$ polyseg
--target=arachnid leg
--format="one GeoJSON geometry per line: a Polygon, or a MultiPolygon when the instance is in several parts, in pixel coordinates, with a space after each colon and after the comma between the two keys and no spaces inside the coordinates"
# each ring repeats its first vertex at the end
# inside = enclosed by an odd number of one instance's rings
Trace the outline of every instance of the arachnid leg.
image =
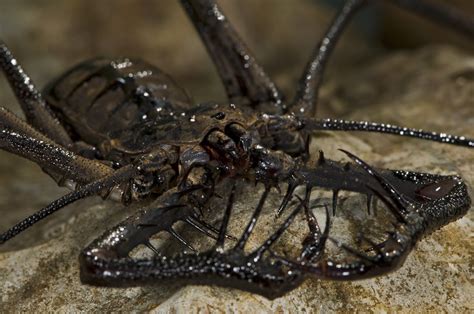
{"type": "Polygon", "coordinates": [[[70,204],[80,199],[97,194],[98,193],[105,190],[109,190],[117,186],[121,183],[131,179],[137,172],[136,168],[132,166],[126,166],[105,177],[92,182],[81,187],[74,191],[67,194],[51,203],[47,206],[23,220],[0,235],[0,245],[27,229],[39,221],[70,204]]]}
{"type": "Polygon", "coordinates": [[[354,14],[367,3],[367,0],[348,0],[336,16],[322,39],[314,50],[300,78],[297,88],[296,96],[288,109],[296,114],[311,117],[315,115],[319,91],[323,79],[325,68],[330,57],[339,38],[354,14]]]}
{"type": "MultiPolygon", "coordinates": [[[[324,77],[325,68],[337,42],[351,20],[357,11],[369,3],[377,1],[361,0],[347,0],[341,9],[336,15],[321,41],[319,41],[316,47],[313,51],[307,64],[300,78],[295,97],[288,109],[296,114],[311,117],[315,115],[317,106],[319,90],[324,77]]],[[[470,37],[474,36],[474,19],[470,16],[448,5],[420,0],[387,0],[391,3],[425,17],[435,22],[444,24],[451,27],[455,30],[463,33],[470,37]]]]}
{"type": "Polygon", "coordinates": [[[71,152],[65,148],[55,143],[47,137],[36,130],[10,112],[3,108],[0,108],[0,148],[12,153],[28,159],[36,163],[43,168],[63,177],[81,184],[88,183],[112,173],[112,169],[101,163],[93,160],[86,159],[71,152]]]}
{"type": "Polygon", "coordinates": [[[170,184],[175,178],[175,173],[169,166],[177,161],[173,147],[164,145],[162,150],[158,150],[151,154],[117,170],[113,170],[102,164],[103,168],[94,168],[95,161],[86,159],[76,155],[54,144],[49,144],[42,141],[4,128],[0,134],[0,147],[17,154],[23,156],[60,174],[69,179],[73,178],[81,184],[73,191],[56,200],[41,210],[30,216],[0,235],[0,245],[30,227],[37,222],[77,200],[101,193],[108,195],[114,188],[118,188],[117,192],[122,193],[122,202],[126,203],[131,200],[139,200],[145,190],[150,188],[151,183],[156,183],[152,191],[146,190],[145,197],[154,192],[161,193],[160,188],[168,189],[170,184]]]}
{"type": "Polygon", "coordinates": [[[134,167],[128,167],[115,171],[105,165],[93,160],[86,159],[71,152],[65,148],[55,143],[50,139],[4,108],[0,108],[0,148],[33,161],[54,177],[59,176],[59,180],[65,179],[70,180],[83,186],[51,203],[51,204],[19,223],[0,235],[0,245],[28,228],[37,222],[76,200],[110,189],[125,181],[129,180],[135,172],[134,167]]]}
{"type": "Polygon", "coordinates": [[[281,95],[275,84],[270,79],[241,40],[228,20],[214,0],[181,0],[183,6],[195,26],[215,64],[222,81],[224,83],[229,100],[233,103],[246,103],[253,107],[257,107],[259,111],[278,114],[284,111],[281,95]]]}
{"type": "Polygon", "coordinates": [[[326,130],[331,131],[354,131],[380,133],[390,134],[399,136],[416,138],[426,140],[461,146],[474,148],[474,138],[469,138],[464,136],[460,136],[423,130],[404,127],[388,124],[363,121],[352,121],[336,119],[316,119],[304,118],[300,120],[303,125],[303,129],[307,131],[322,131],[326,130]]]}
{"type": "Polygon", "coordinates": [[[55,145],[55,143],[50,139],[42,133],[38,131],[31,126],[23,120],[17,116],[9,110],[3,107],[0,107],[0,125],[2,129],[8,129],[16,131],[21,133],[25,135],[47,143],[55,145]]]}
{"type": "Polygon", "coordinates": [[[13,90],[21,106],[29,124],[46,135],[57,143],[67,148],[72,142],[68,134],[55,117],[51,113],[51,111],[40,93],[34,85],[31,79],[24,71],[6,45],[0,40],[0,67],[3,71],[13,90]]]}
{"type": "Polygon", "coordinates": [[[421,129],[417,129],[388,124],[365,121],[355,121],[336,119],[318,119],[307,117],[300,117],[293,115],[277,116],[279,115],[267,115],[256,123],[261,123],[263,127],[270,130],[273,137],[279,134],[274,131],[274,125],[278,126],[278,128],[287,130],[290,134],[300,132],[306,134],[319,131],[350,131],[367,132],[396,135],[398,136],[415,138],[448,144],[466,147],[474,147],[474,138],[430,131],[421,129]]]}

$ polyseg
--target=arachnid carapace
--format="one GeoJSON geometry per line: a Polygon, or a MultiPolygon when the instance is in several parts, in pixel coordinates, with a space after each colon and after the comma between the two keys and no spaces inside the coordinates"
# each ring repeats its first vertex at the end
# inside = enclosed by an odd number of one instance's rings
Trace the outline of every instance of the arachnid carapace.
{"type": "MultiPolygon", "coordinates": [[[[123,287],[180,280],[184,283],[223,285],[253,292],[272,298],[280,296],[301,284],[308,277],[337,280],[350,280],[377,276],[398,269],[420,238],[464,215],[471,205],[467,189],[459,177],[374,168],[349,152],[343,151],[354,163],[346,164],[326,159],[322,153],[313,159],[308,149],[312,133],[322,130],[379,132],[418,138],[474,148],[474,139],[375,123],[314,118],[319,90],[327,61],[338,39],[353,15],[371,1],[348,0],[336,16],[323,39],[319,42],[301,76],[295,98],[288,102],[249,52],[215,2],[211,0],[182,0],[182,5],[194,24],[216,66],[230,100],[227,104],[207,103],[193,104],[186,92],[161,70],[141,60],[96,58],[80,64],[65,73],[40,93],[4,43],[0,43],[0,65],[18,99],[26,118],[26,122],[0,106],[0,148],[33,161],[60,184],[72,187],[72,191],[1,234],[0,245],[45,217],[79,199],[98,194],[124,203],[143,202],[142,209],[98,238],[80,254],[81,280],[86,284],[123,287]],[[394,217],[393,228],[380,244],[361,234],[360,241],[370,244],[370,253],[354,249],[330,236],[331,217],[327,213],[325,227],[321,229],[310,205],[311,191],[317,189],[334,190],[333,205],[334,209],[340,190],[351,191],[380,199],[394,217]],[[249,251],[246,246],[271,190],[286,184],[287,190],[276,213],[280,216],[289,206],[293,209],[261,246],[249,251]],[[265,188],[255,209],[239,238],[228,236],[227,231],[235,200],[235,186],[238,181],[263,184],[265,188]],[[301,211],[307,223],[307,230],[300,230],[305,236],[299,256],[292,258],[279,253],[271,248],[301,211]],[[215,241],[211,248],[198,253],[173,225],[181,220],[215,241]],[[168,233],[188,249],[167,256],[149,242],[151,236],[163,232],[168,233]],[[325,251],[330,240],[357,259],[351,262],[338,262],[326,256],[325,251]],[[142,243],[156,254],[150,258],[133,257],[130,253],[142,243]],[[202,213],[212,211],[222,216],[218,227],[209,224],[202,213]],[[210,203],[220,201],[222,206],[211,209],[210,203]],[[303,190],[303,198],[296,191],[300,186],[303,190]]],[[[470,36],[474,35],[474,19],[451,8],[424,1],[390,0],[394,4],[444,24],[470,36]]]]}

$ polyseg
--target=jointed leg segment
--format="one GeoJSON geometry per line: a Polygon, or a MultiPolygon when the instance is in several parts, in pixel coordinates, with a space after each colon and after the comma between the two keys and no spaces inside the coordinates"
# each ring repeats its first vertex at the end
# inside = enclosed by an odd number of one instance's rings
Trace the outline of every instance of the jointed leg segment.
{"type": "MultiPolygon", "coordinates": [[[[357,12],[366,5],[378,1],[366,0],[346,0],[341,10],[337,13],[330,26],[327,30],[322,40],[318,42],[300,78],[296,96],[289,108],[290,111],[296,114],[310,117],[315,116],[318,99],[318,95],[324,75],[325,69],[334,48],[343,32],[351,20],[357,12]]],[[[438,3],[430,2],[423,0],[388,0],[386,1],[425,17],[436,22],[444,24],[471,37],[474,36],[474,19],[470,16],[450,6],[438,3]]]]}
{"type": "Polygon", "coordinates": [[[85,184],[111,174],[113,170],[107,166],[97,161],[87,159],[80,156],[55,143],[47,137],[33,128],[10,112],[4,108],[0,108],[0,148],[12,153],[28,159],[36,163],[46,170],[49,170],[56,174],[80,184],[85,184]]]}
{"type": "Polygon", "coordinates": [[[97,194],[102,191],[111,189],[119,184],[131,179],[136,173],[136,169],[132,166],[125,166],[112,174],[100,179],[94,181],[74,191],[69,193],[54,201],[44,208],[20,222],[0,235],[0,244],[1,244],[7,241],[46,217],[72,203],[80,199],[97,194]]]}
{"type": "Polygon", "coordinates": [[[21,106],[26,117],[27,122],[53,140],[64,147],[68,147],[72,142],[69,136],[57,119],[53,116],[44,99],[34,85],[31,79],[23,70],[6,45],[0,40],[0,66],[11,86],[21,106]]]}
{"type": "Polygon", "coordinates": [[[9,152],[28,159],[36,163],[54,178],[60,181],[64,179],[70,180],[83,186],[77,190],[62,197],[36,213],[0,235],[0,243],[3,243],[55,211],[74,201],[113,187],[127,177],[123,170],[115,172],[107,166],[99,162],[82,157],[68,150],[72,143],[66,131],[52,115],[42,97],[4,43],[0,42],[0,65],[19,101],[29,123],[25,122],[3,107],[0,107],[0,148],[9,152]]]}
{"type": "Polygon", "coordinates": [[[215,64],[218,72],[225,87],[229,100],[233,103],[246,103],[256,108],[261,111],[271,113],[282,113],[283,109],[282,97],[278,89],[255,59],[241,40],[232,26],[215,1],[211,0],[181,0],[184,8],[195,26],[215,64]]]}

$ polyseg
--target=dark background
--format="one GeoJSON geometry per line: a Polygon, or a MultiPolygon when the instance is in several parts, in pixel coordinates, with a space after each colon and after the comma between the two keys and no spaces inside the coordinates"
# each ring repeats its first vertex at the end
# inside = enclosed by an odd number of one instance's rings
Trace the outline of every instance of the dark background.
{"type": "MultiPolygon", "coordinates": [[[[224,100],[224,95],[212,65],[197,35],[176,1],[167,0],[163,1],[141,0],[96,1],[88,0],[48,1],[2,0],[0,4],[0,36],[11,48],[40,87],[77,62],[96,56],[138,56],[157,65],[173,76],[199,100],[224,100]]],[[[237,1],[223,0],[221,5],[243,38],[267,70],[289,95],[294,91],[294,83],[314,46],[332,18],[334,11],[343,1],[279,0],[243,0],[237,1]]],[[[472,50],[474,44],[464,37],[388,5],[367,8],[361,12],[341,41],[332,60],[329,72],[348,71],[354,66],[388,49],[411,48],[434,42],[453,43],[472,50]]],[[[467,0],[453,0],[448,2],[468,10],[474,13],[474,2],[467,0]]],[[[9,104],[15,101],[7,97],[9,104]]],[[[5,93],[2,85],[2,100],[5,93]]]]}

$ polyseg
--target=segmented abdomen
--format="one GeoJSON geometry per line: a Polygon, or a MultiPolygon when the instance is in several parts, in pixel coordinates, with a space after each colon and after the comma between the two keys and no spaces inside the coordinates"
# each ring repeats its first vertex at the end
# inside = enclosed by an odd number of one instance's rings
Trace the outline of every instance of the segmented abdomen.
{"type": "Polygon", "coordinates": [[[115,60],[104,58],[98,58],[81,63],[74,67],[48,86],[44,93],[46,100],[56,114],[64,122],[73,138],[79,138],[88,143],[96,146],[108,139],[111,132],[129,128],[139,123],[176,111],[184,111],[190,107],[191,101],[188,95],[166,74],[157,68],[143,61],[125,58],[115,60]]]}

